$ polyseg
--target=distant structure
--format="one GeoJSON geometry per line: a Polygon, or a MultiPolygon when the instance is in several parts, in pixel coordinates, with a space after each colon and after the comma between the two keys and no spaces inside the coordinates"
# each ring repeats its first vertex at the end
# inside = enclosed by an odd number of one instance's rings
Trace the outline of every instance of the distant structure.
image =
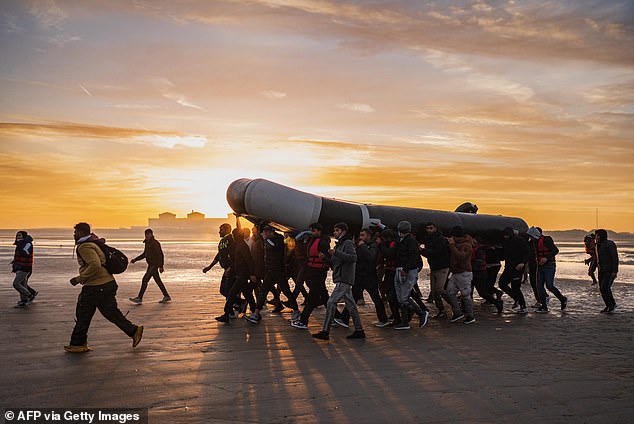
{"type": "Polygon", "coordinates": [[[171,231],[183,231],[210,232],[214,233],[218,231],[219,227],[222,223],[229,222],[233,226],[235,222],[235,218],[232,214],[228,214],[226,218],[206,218],[204,214],[193,210],[184,218],[177,218],[176,214],[169,212],[165,212],[158,215],[158,218],[148,218],[148,227],[156,230],[171,231]]]}

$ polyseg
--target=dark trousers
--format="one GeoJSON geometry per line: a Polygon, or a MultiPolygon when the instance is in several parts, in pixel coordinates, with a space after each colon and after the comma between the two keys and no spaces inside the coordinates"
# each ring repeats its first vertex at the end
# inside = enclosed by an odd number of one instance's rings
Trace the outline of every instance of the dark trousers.
{"type": "Polygon", "coordinates": [[[293,279],[295,284],[293,291],[293,296],[295,300],[296,300],[300,293],[302,294],[305,302],[308,294],[306,288],[305,290],[304,284],[306,280],[307,266],[306,264],[301,264],[296,275],[293,279]]]}
{"type": "Polygon", "coordinates": [[[387,292],[388,303],[391,311],[394,324],[401,324],[400,305],[397,299],[394,281],[395,279],[395,270],[385,270],[385,273],[383,283],[385,288],[387,292]]]}
{"type": "Polygon", "coordinates": [[[599,272],[598,276],[599,282],[599,288],[604,302],[607,308],[611,308],[615,307],[616,303],[612,291],[612,286],[614,282],[614,279],[611,272],[599,272]]]}
{"type": "Polygon", "coordinates": [[[266,273],[261,291],[259,294],[256,306],[256,310],[261,310],[265,304],[268,293],[274,290],[275,286],[286,296],[288,300],[287,304],[291,309],[296,310],[298,309],[297,303],[293,295],[288,282],[282,270],[271,270],[266,273]]]}
{"type": "Polygon", "coordinates": [[[307,324],[312,311],[320,304],[326,305],[329,299],[329,295],[325,283],[327,275],[327,269],[307,267],[306,278],[306,282],[308,286],[308,293],[305,306],[301,313],[300,320],[302,323],[307,324]]]}
{"type": "Polygon", "coordinates": [[[489,290],[488,279],[487,271],[483,270],[484,271],[474,271],[472,283],[481,298],[485,300],[490,303],[495,303],[496,301],[493,295],[489,290]]]}
{"type": "Polygon", "coordinates": [[[487,268],[488,291],[493,295],[498,296],[502,296],[502,291],[495,286],[497,280],[497,276],[502,266],[498,264],[487,268]]]}
{"type": "Polygon", "coordinates": [[[159,267],[154,265],[148,265],[146,272],[143,277],[141,287],[139,292],[138,297],[142,299],[146,290],[147,291],[148,283],[152,277],[154,280],[161,291],[164,297],[170,297],[164,285],[160,276],[159,267]]]}
{"type": "Polygon", "coordinates": [[[227,297],[235,279],[235,274],[233,270],[229,270],[225,269],[222,276],[221,280],[220,289],[220,294],[225,297],[227,297]]]}
{"type": "Polygon", "coordinates": [[[87,344],[87,335],[90,324],[96,310],[98,309],[103,316],[118,327],[127,335],[133,337],[138,327],[133,324],[122,314],[117,305],[116,299],[117,285],[114,280],[105,284],[94,286],[83,286],[78,298],[76,308],[76,323],[72,333],[70,344],[78,346],[87,344]]]}
{"type": "Polygon", "coordinates": [[[500,288],[522,307],[525,308],[526,304],[525,299],[521,290],[521,283],[523,275],[523,272],[515,270],[514,268],[509,268],[505,267],[504,271],[500,277],[499,282],[500,288]]]}
{"type": "Polygon", "coordinates": [[[237,274],[235,278],[232,286],[228,293],[224,307],[224,312],[228,315],[233,312],[233,306],[238,300],[240,293],[244,294],[245,298],[247,301],[252,312],[256,309],[256,304],[253,295],[253,291],[254,287],[250,284],[247,275],[241,275],[237,274]]]}
{"type": "MultiPolygon", "coordinates": [[[[380,295],[376,276],[372,275],[365,276],[357,275],[352,289],[353,298],[355,302],[362,298],[364,290],[368,292],[375,306],[377,317],[380,322],[387,322],[387,316],[384,303],[380,295]]],[[[341,314],[341,319],[347,323],[349,322],[350,314],[346,307],[341,314]]]]}

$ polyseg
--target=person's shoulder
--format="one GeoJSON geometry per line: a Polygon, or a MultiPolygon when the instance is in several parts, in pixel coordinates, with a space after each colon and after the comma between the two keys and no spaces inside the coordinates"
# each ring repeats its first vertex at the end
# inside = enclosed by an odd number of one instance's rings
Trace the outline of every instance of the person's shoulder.
{"type": "Polygon", "coordinates": [[[93,251],[100,251],[100,249],[96,242],[86,242],[79,244],[77,248],[78,252],[87,252],[92,250],[93,251]]]}

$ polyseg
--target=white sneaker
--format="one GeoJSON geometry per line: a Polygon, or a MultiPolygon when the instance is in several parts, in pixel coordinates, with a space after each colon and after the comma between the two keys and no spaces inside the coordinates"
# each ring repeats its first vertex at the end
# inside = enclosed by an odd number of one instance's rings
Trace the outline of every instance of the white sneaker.
{"type": "Polygon", "coordinates": [[[291,317],[291,322],[293,322],[299,320],[300,316],[301,316],[301,312],[298,310],[294,311],[293,310],[291,317]]]}
{"type": "Polygon", "coordinates": [[[378,321],[380,322],[375,322],[373,325],[378,328],[383,328],[389,325],[389,322],[382,322],[378,321]]]}

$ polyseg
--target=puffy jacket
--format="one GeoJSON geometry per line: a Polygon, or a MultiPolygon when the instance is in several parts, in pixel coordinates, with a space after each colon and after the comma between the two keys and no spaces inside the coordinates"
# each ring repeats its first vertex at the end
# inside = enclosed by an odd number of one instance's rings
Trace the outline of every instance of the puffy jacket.
{"type": "Polygon", "coordinates": [[[104,284],[116,280],[107,270],[104,266],[106,261],[105,255],[101,249],[96,243],[105,243],[105,239],[98,237],[94,234],[79,240],[77,244],[77,258],[79,266],[79,274],[76,278],[80,284],[90,286],[95,286],[104,284]]]}
{"type": "Polygon", "coordinates": [[[331,263],[333,271],[332,278],[335,283],[344,283],[354,285],[356,267],[357,255],[354,243],[350,237],[346,235],[336,242],[334,254],[332,254],[331,263]]]}
{"type": "Polygon", "coordinates": [[[150,240],[146,239],[143,241],[145,245],[143,253],[135,258],[133,259],[136,261],[143,259],[151,266],[162,267],[164,266],[164,256],[161,245],[159,241],[152,237],[150,240]]]}
{"type": "Polygon", "coordinates": [[[449,244],[450,252],[450,269],[451,273],[473,272],[472,271],[471,257],[473,248],[473,241],[470,235],[466,235],[462,237],[453,237],[454,244],[449,244]]]}
{"type": "Polygon", "coordinates": [[[32,272],[34,254],[33,249],[33,238],[29,235],[28,235],[21,240],[15,242],[15,246],[14,258],[12,264],[12,272],[22,271],[27,272],[32,272]]]}
{"type": "Polygon", "coordinates": [[[431,271],[435,271],[449,267],[450,263],[450,252],[447,240],[438,229],[425,241],[425,248],[420,250],[422,255],[427,258],[431,271]]]}

